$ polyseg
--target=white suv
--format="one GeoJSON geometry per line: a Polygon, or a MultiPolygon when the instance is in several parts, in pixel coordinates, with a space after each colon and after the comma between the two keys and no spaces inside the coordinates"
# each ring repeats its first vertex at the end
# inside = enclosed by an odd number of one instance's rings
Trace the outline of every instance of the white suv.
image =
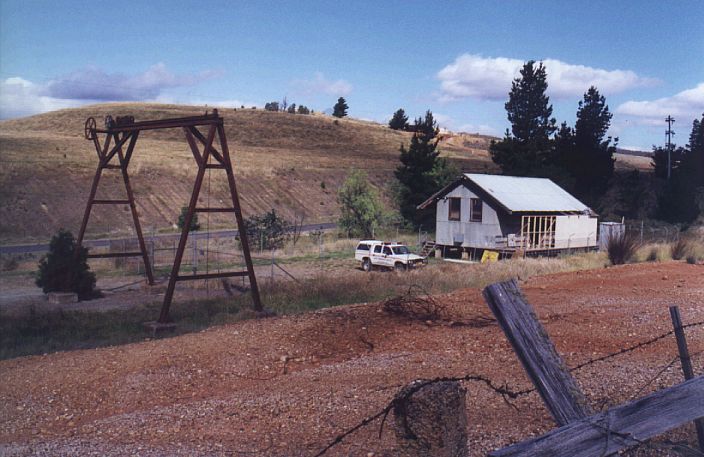
{"type": "Polygon", "coordinates": [[[379,266],[397,270],[405,270],[408,268],[414,268],[425,263],[424,258],[410,252],[407,246],[400,243],[392,242],[385,242],[378,240],[361,240],[355,250],[355,260],[360,261],[363,271],[371,271],[373,266],[379,266]]]}

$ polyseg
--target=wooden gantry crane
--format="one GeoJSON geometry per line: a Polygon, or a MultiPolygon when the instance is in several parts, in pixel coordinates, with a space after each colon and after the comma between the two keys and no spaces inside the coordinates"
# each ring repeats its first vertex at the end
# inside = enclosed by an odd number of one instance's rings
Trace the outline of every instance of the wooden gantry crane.
{"type": "Polygon", "coordinates": [[[234,176],[232,162],[227,144],[223,120],[216,109],[210,114],[195,116],[135,122],[132,116],[116,117],[106,116],[104,129],[99,129],[94,118],[87,118],[85,125],[85,137],[93,142],[99,159],[77,240],[77,253],[82,245],[93,205],[129,205],[140,250],[133,252],[88,254],[88,258],[131,257],[141,257],[144,264],[147,280],[150,285],[154,285],[154,278],[141,227],[128,171],[140,131],[173,128],[181,128],[195,160],[198,170],[192,191],[162,307],[157,323],[164,325],[170,322],[169,311],[177,282],[181,281],[248,276],[255,311],[263,311],[252,261],[234,176]],[[247,270],[187,275],[180,275],[180,268],[187,242],[192,219],[196,212],[223,212],[234,213],[247,270]],[[226,173],[232,203],[231,207],[204,208],[197,205],[205,174],[208,169],[222,170],[226,173]],[[96,195],[102,175],[105,169],[120,169],[126,191],[127,199],[97,199],[96,195]],[[213,145],[218,137],[219,150],[213,145]],[[101,144],[100,135],[105,136],[101,144]]]}

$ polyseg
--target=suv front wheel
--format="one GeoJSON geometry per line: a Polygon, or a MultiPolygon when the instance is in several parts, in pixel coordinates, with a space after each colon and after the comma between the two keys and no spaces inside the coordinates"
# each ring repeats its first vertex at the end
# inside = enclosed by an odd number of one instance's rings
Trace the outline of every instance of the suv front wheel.
{"type": "Polygon", "coordinates": [[[407,265],[401,262],[396,262],[394,266],[394,270],[399,271],[406,271],[407,269],[407,265]]]}
{"type": "Polygon", "coordinates": [[[365,258],[362,262],[362,267],[363,271],[368,272],[369,272],[372,270],[372,266],[371,262],[369,258],[365,258]]]}

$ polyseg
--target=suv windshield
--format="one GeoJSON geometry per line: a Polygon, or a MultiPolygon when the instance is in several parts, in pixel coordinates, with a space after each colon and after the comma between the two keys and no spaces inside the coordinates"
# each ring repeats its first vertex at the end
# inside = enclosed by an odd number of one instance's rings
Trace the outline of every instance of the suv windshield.
{"type": "Polygon", "coordinates": [[[409,254],[410,252],[406,246],[398,246],[392,248],[395,255],[402,255],[409,254]]]}

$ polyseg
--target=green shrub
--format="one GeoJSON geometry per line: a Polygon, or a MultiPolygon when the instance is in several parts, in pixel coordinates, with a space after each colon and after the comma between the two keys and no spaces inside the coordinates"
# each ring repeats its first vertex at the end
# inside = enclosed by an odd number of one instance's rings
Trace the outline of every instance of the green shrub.
{"type": "Polygon", "coordinates": [[[688,264],[692,264],[693,265],[697,263],[697,259],[695,256],[691,255],[689,256],[687,256],[686,261],[688,264]]]}
{"type": "Polygon", "coordinates": [[[632,235],[627,232],[624,232],[619,235],[610,238],[607,245],[607,252],[609,259],[613,265],[625,264],[633,258],[639,246],[638,240],[632,235]]]}
{"type": "Polygon", "coordinates": [[[87,299],[96,296],[95,286],[96,280],[94,273],[90,271],[87,261],[88,248],[82,247],[76,253],[76,241],[71,232],[61,229],[52,237],[48,254],[41,258],[35,282],[45,293],[52,292],[74,292],[78,294],[79,299],[87,299]]]}
{"type": "Polygon", "coordinates": [[[261,215],[255,215],[243,220],[251,246],[258,246],[262,249],[270,250],[282,248],[290,235],[289,228],[293,225],[280,216],[273,210],[261,215]]]}
{"type": "MultiPolygon", "coordinates": [[[[182,207],[177,222],[177,226],[181,231],[185,225],[185,221],[188,210],[187,206],[182,207]]],[[[200,230],[200,225],[198,219],[198,213],[194,211],[191,220],[190,225],[189,232],[196,231],[200,230]]]]}
{"type": "Polygon", "coordinates": [[[658,259],[658,253],[657,249],[653,248],[649,253],[646,259],[647,261],[652,262],[657,261],[658,259]]]}

